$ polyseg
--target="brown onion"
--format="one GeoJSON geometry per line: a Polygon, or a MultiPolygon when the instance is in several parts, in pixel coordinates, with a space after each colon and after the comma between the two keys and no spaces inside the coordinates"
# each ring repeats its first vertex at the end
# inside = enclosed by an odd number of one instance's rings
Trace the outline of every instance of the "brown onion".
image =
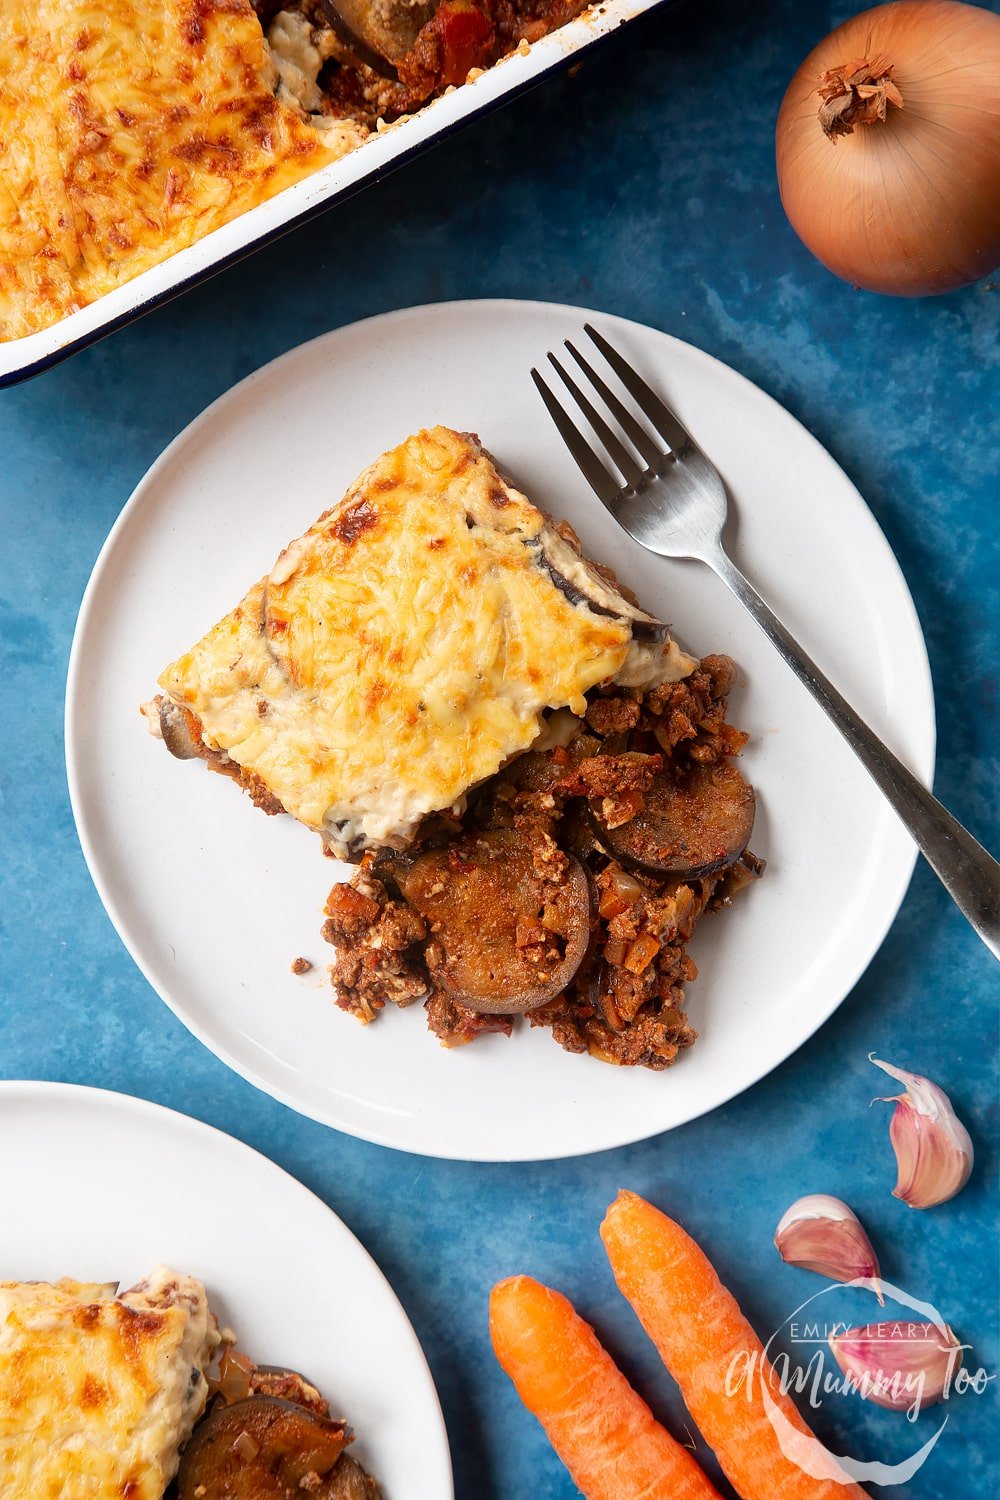
{"type": "Polygon", "coordinates": [[[952,290],[991,272],[1000,261],[1000,16],[979,7],[952,0],[900,0],[871,9],[845,22],[816,47],[798,70],[782,102],[776,133],[777,170],[782,203],[796,233],[824,266],[856,286],[888,294],[918,296],[952,290]]]}

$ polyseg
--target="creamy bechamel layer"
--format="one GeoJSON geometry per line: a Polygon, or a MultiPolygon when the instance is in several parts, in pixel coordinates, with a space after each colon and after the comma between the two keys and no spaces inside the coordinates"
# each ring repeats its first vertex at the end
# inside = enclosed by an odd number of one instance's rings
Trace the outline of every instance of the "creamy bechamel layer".
{"type": "Polygon", "coordinates": [[[207,1388],[205,1371],[220,1341],[202,1283],[161,1266],[139,1285],[116,1296],[115,1286],[62,1280],[53,1284],[0,1282],[0,1494],[8,1500],[159,1500],[177,1469],[180,1451],[205,1407],[207,1388]]]}
{"type": "Polygon", "coordinates": [[[253,774],[287,811],[317,832],[338,852],[405,840],[427,813],[463,807],[466,793],[535,741],[547,710],[567,708],[581,715],[589,689],[612,680],[638,686],[684,677],[696,664],[672,640],[645,640],[657,625],[578,555],[538,509],[504,479],[477,440],[439,426],[410,438],[365,470],[343,500],[281,554],[269,576],[255,584],[240,604],[158,679],[167,698],[198,716],[203,743],[253,774]]]}

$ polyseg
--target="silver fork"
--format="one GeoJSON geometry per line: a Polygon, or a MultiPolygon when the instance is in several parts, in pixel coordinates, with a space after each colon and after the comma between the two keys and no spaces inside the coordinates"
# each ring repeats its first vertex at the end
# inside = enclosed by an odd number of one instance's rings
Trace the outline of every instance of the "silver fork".
{"type": "Polygon", "coordinates": [[[916,778],[865,723],[807,655],[725,552],[721,538],[729,501],[722,476],[662,399],[601,333],[587,323],[584,330],[662,442],[656,441],[607,381],[568,339],[564,345],[603,406],[602,410],[551,352],[547,358],[607,454],[601,458],[534,367],[531,376],[562,438],[591,487],[616,521],[640,544],[660,556],[690,558],[706,563],[729,587],[801,681],[822,706],[866,768],[965,917],[993,953],[1000,958],[1000,865],[916,778]]]}

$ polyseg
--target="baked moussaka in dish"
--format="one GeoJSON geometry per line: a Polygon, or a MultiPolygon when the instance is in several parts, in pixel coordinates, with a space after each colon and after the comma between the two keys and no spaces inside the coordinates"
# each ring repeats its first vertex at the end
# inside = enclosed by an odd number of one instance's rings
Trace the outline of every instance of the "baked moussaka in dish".
{"type": "Polygon", "coordinates": [[[318,1500],[379,1500],[379,1487],[345,1450],[355,1436],[345,1421],[332,1419],[325,1398],[302,1374],[276,1366],[259,1366],[232,1347],[230,1334],[221,1336],[200,1281],[160,1266],[133,1289],[119,1293],[114,1284],[0,1282],[0,1493],[4,1500],[197,1500],[294,1500],[306,1494],[318,1500]]]}
{"type": "Polygon", "coordinates": [[[726,657],[693,659],[608,571],[584,558],[573,530],[550,519],[513,486],[474,437],[439,427],[410,438],[367,469],[339,503],[289,546],[237,607],[160,675],[161,694],[142,708],[151,729],[178,758],[199,758],[239,783],[266,813],[287,812],[318,833],[328,851],[360,865],[354,879],[330,892],[324,934],[337,950],[331,969],[338,1005],[368,1023],[390,1000],[401,1006],[424,1000],[431,1029],[449,1046],[490,1030],[510,1033],[514,1014],[549,1028],[564,1047],[618,1063],[664,1068],[695,1038],[682,1008],[685,984],[696,972],[685,946],[702,912],[728,903],[763,867],[748,850],[755,795],[731,761],[747,738],[725,721],[735,669],[726,657]]]}
{"type": "MultiPolygon", "coordinates": [[[[263,0],[258,11],[246,0],[2,0],[0,24],[0,341],[20,338],[57,322],[362,143],[373,131],[569,18],[582,6],[559,0],[451,0],[419,7],[422,25],[403,56],[363,61],[329,22],[340,11],[317,0],[294,0],[287,10],[263,0]]],[[[353,14],[384,14],[385,6],[352,0],[353,14]]],[[[401,0],[401,11],[416,17],[419,8],[401,0]]]]}
{"type": "Polygon", "coordinates": [[[13,339],[47,326],[131,278],[359,143],[366,132],[353,121],[328,119],[320,129],[274,93],[276,77],[250,0],[157,0],[3,0],[0,20],[0,338],[13,339]]]}

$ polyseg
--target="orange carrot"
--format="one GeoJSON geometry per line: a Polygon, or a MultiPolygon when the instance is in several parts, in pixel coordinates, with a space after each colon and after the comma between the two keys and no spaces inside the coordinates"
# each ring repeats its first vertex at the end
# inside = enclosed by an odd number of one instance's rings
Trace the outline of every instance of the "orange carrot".
{"type": "Polygon", "coordinates": [[[865,1492],[852,1482],[815,1438],[779,1382],[760,1341],[701,1249],[679,1225],[634,1193],[620,1192],[601,1225],[602,1238],[617,1282],[681,1390],[690,1413],[743,1500],[864,1500],[865,1492]],[[784,1448],[800,1457],[809,1470],[784,1452],[775,1427],[783,1428],[784,1448]],[[765,1404],[764,1381],[772,1416],[765,1404]]]}
{"type": "Polygon", "coordinates": [[[496,1358],[512,1380],[523,1403],[537,1418],[586,1500],[717,1500],[719,1495],[690,1454],[657,1423],[645,1402],[630,1386],[596,1336],[564,1296],[523,1275],[505,1279],[494,1287],[490,1301],[490,1331],[496,1358]]]}

